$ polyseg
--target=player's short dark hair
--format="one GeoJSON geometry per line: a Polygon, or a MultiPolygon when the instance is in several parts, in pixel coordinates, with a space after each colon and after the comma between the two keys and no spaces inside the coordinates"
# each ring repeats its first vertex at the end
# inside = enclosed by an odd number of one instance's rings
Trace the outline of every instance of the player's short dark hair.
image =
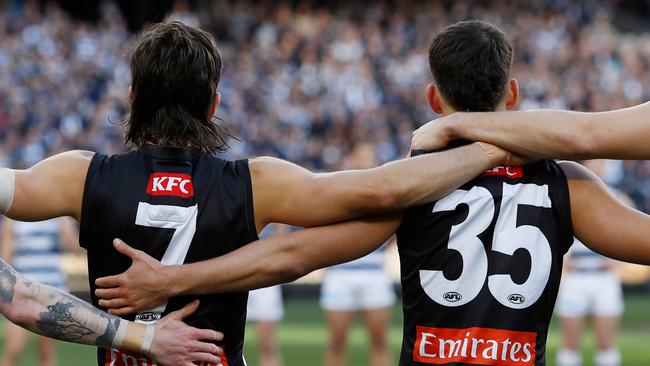
{"type": "Polygon", "coordinates": [[[438,89],[449,104],[458,111],[494,111],[506,95],[511,72],[513,56],[513,45],[504,33],[497,27],[489,23],[478,21],[462,21],[449,26],[436,36],[431,43],[429,51],[429,64],[438,89]]]}
{"type": "Polygon", "coordinates": [[[130,59],[130,67],[132,80],[130,100],[131,110],[124,122],[127,141],[137,146],[150,143],[162,145],[197,148],[206,153],[213,153],[226,150],[228,133],[225,127],[216,124],[210,113],[210,108],[220,80],[222,65],[221,58],[212,35],[199,29],[191,27],[177,21],[166,21],[154,25],[144,32],[132,53],[130,59]]]}

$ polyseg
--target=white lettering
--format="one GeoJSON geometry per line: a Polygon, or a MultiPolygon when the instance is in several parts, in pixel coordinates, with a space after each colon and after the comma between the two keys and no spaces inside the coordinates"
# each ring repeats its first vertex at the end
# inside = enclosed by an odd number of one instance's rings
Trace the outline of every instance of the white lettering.
{"type": "Polygon", "coordinates": [[[466,338],[470,336],[470,334],[471,333],[467,332],[463,341],[461,353],[462,357],[467,357],[467,352],[466,354],[467,348],[468,338],[466,338]]]}
{"type": "Polygon", "coordinates": [[[490,344],[490,346],[484,349],[482,353],[483,358],[488,359],[498,360],[498,350],[499,346],[496,340],[488,340],[487,339],[486,344],[490,344]]]}
{"type": "Polygon", "coordinates": [[[163,184],[168,177],[154,177],[153,180],[153,187],[152,191],[154,192],[159,191],[164,191],[165,189],[162,184],[163,184]]]}
{"type": "Polygon", "coordinates": [[[478,357],[477,354],[478,345],[482,343],[485,343],[485,340],[481,339],[476,339],[475,337],[472,341],[472,345],[471,356],[472,358],[476,358],[478,357]]]}
{"type": "Polygon", "coordinates": [[[118,351],[115,349],[111,348],[110,351],[110,357],[111,357],[110,361],[111,361],[109,366],[115,366],[116,360],[117,362],[117,357],[118,351]]]}
{"type": "Polygon", "coordinates": [[[420,343],[419,352],[420,355],[424,357],[436,357],[438,356],[434,353],[427,353],[426,350],[425,346],[428,345],[433,345],[433,343],[427,340],[428,337],[435,338],[437,337],[434,334],[421,332],[421,336],[422,334],[422,339],[420,343]]]}
{"type": "Polygon", "coordinates": [[[510,351],[510,359],[513,361],[517,362],[521,359],[518,357],[517,358],[517,353],[521,350],[522,346],[519,342],[514,342],[510,351]]]}
{"type": "Polygon", "coordinates": [[[439,344],[440,351],[439,352],[440,358],[445,358],[445,345],[449,343],[449,354],[448,358],[457,357],[458,355],[459,350],[461,347],[461,341],[459,340],[453,341],[455,340],[446,340],[440,339],[439,344]]]}
{"type": "Polygon", "coordinates": [[[523,351],[526,355],[526,357],[520,360],[523,362],[527,362],[531,360],[532,358],[531,349],[530,351],[531,346],[529,343],[525,343],[524,346],[523,351]]]}
{"type": "Polygon", "coordinates": [[[179,182],[183,179],[179,177],[168,177],[168,182],[166,190],[168,191],[172,191],[174,187],[179,185],[179,182]]]}
{"type": "Polygon", "coordinates": [[[179,187],[182,193],[187,194],[189,194],[189,191],[186,187],[189,182],[190,184],[190,180],[186,179],[184,181],[183,179],[179,187]]]}
{"type": "Polygon", "coordinates": [[[509,346],[512,342],[508,338],[502,342],[503,346],[501,359],[503,360],[507,360],[507,355],[509,346]]]}

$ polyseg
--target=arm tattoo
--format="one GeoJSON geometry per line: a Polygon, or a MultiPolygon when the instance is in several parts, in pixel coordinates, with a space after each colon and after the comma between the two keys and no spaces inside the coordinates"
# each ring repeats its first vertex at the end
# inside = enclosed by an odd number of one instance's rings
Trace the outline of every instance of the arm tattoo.
{"type": "Polygon", "coordinates": [[[54,336],[60,336],[62,340],[71,341],[79,340],[89,336],[93,333],[88,327],[73,317],[69,309],[75,306],[70,302],[57,302],[56,304],[47,306],[48,311],[40,313],[39,319],[36,323],[38,330],[44,335],[49,337],[54,336]]]}
{"type": "Polygon", "coordinates": [[[47,305],[47,311],[39,313],[39,320],[35,323],[40,334],[61,340],[79,343],[92,344],[102,347],[107,347],[111,345],[120,322],[119,318],[108,314],[75,297],[65,294],[63,294],[54,305],[47,305]],[[106,325],[103,327],[104,319],[106,325]]]}
{"type": "Polygon", "coordinates": [[[15,270],[4,261],[0,258],[0,302],[4,303],[9,304],[13,301],[15,288],[16,284],[16,274],[15,270]]]}
{"type": "Polygon", "coordinates": [[[3,315],[12,315],[11,321],[18,323],[21,327],[48,337],[66,341],[104,347],[110,347],[113,341],[121,320],[120,318],[109,314],[71,295],[47,286],[27,281],[9,265],[0,258],[0,309],[3,315]]]}

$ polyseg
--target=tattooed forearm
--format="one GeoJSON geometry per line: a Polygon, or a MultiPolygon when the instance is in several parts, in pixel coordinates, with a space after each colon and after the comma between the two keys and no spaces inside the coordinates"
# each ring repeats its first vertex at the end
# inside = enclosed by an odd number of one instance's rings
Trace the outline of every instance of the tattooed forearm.
{"type": "Polygon", "coordinates": [[[0,312],[13,322],[26,329],[48,337],[66,341],[104,347],[111,346],[121,320],[96,308],[80,299],[51,287],[26,281],[10,266],[0,259],[0,312]]]}
{"type": "Polygon", "coordinates": [[[61,336],[63,340],[74,342],[93,334],[93,331],[73,316],[69,310],[75,306],[70,302],[57,302],[56,304],[47,306],[48,311],[39,313],[39,320],[35,323],[40,333],[46,336],[51,337],[61,336]]]}
{"type": "Polygon", "coordinates": [[[72,342],[88,344],[104,347],[111,345],[120,322],[119,318],[108,314],[77,298],[68,294],[61,293],[49,287],[42,287],[42,291],[50,293],[44,296],[56,302],[52,305],[46,305],[47,311],[40,312],[36,324],[38,333],[50,337],[72,342]]]}
{"type": "Polygon", "coordinates": [[[0,258],[0,302],[10,304],[13,300],[16,282],[16,274],[15,270],[4,261],[0,258]]]}

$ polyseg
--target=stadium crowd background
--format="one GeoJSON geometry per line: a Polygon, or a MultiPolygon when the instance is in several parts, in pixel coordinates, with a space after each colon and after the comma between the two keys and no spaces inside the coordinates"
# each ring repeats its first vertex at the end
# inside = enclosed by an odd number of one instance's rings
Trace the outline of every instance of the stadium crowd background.
{"type": "MultiPolygon", "coordinates": [[[[481,18],[500,25],[514,42],[516,51],[514,75],[519,80],[523,96],[520,109],[555,108],[596,111],[629,106],[650,98],[650,35],[621,34],[613,27],[609,2],[563,0],[534,2],[500,0],[476,3],[466,1],[413,3],[409,2],[337,3],[336,7],[309,3],[226,1],[174,2],[172,17],[215,32],[225,65],[220,89],[224,98],[219,114],[239,141],[232,140],[228,158],[266,154],[275,155],[317,170],[342,169],[345,157],[357,141],[372,142],[381,161],[397,159],[408,150],[411,131],[422,123],[434,118],[425,101],[425,85],[432,81],[426,57],[428,44],[436,31],[453,22],[469,18],[481,18]]],[[[123,133],[117,125],[124,116],[129,80],[127,57],[134,38],[115,3],[105,2],[100,8],[100,20],[93,24],[74,20],[54,2],[17,1],[0,4],[0,166],[29,165],[55,152],[72,148],[86,148],[108,153],[123,151],[123,133]]],[[[608,181],[631,195],[641,209],[650,210],[650,162],[612,163],[608,181]]]]}

